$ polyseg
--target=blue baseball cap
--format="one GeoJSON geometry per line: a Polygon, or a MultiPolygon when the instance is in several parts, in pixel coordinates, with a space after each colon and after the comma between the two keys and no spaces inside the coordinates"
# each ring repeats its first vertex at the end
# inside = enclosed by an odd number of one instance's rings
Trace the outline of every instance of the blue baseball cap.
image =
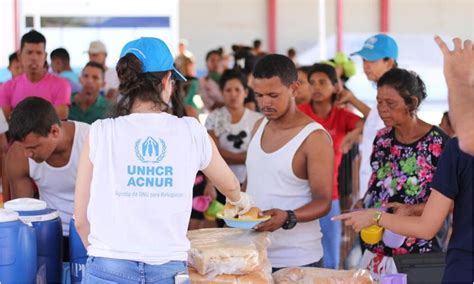
{"type": "Polygon", "coordinates": [[[397,60],[398,56],[398,47],[394,39],[386,34],[378,34],[371,37],[365,41],[362,49],[350,55],[359,55],[366,60],[371,61],[375,61],[386,58],[390,58],[396,60],[397,60]]]}
{"type": "Polygon", "coordinates": [[[130,53],[135,55],[143,64],[143,73],[154,72],[171,71],[174,79],[177,80],[186,81],[184,76],[174,68],[174,59],[167,45],[161,40],[157,38],[147,37],[143,37],[136,40],[131,41],[126,44],[121,51],[120,58],[130,53]]]}

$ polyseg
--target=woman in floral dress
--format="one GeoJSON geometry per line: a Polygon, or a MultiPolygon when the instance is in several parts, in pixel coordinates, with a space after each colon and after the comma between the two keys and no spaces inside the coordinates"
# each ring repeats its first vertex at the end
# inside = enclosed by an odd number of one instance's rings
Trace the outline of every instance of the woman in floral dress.
{"type": "MultiPolygon", "coordinates": [[[[402,69],[393,69],[384,74],[377,83],[377,109],[386,127],[380,130],[374,140],[371,159],[372,175],[369,181],[369,188],[363,199],[364,208],[392,208],[396,214],[405,215],[421,215],[425,204],[431,192],[430,184],[443,148],[449,137],[439,128],[425,122],[418,118],[416,112],[421,102],[426,96],[426,91],[424,83],[415,73],[402,69]]],[[[423,253],[440,249],[435,239],[427,240],[408,237],[400,248],[389,248],[381,241],[374,245],[363,244],[366,249],[361,261],[361,266],[370,270],[376,279],[382,274],[395,272],[395,265],[391,256],[396,254],[423,253]]]]}

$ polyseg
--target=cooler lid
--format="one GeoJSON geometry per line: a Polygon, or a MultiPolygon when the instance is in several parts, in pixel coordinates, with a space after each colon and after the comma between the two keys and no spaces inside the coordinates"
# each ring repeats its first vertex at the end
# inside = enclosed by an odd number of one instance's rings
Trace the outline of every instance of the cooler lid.
{"type": "Polygon", "coordinates": [[[12,210],[1,208],[0,209],[0,223],[6,222],[10,222],[14,221],[19,220],[19,216],[18,213],[12,210]]]}
{"type": "Polygon", "coordinates": [[[16,198],[18,199],[11,200],[5,203],[4,204],[4,208],[16,211],[36,211],[43,210],[47,208],[47,204],[44,201],[32,198],[16,198]]]}

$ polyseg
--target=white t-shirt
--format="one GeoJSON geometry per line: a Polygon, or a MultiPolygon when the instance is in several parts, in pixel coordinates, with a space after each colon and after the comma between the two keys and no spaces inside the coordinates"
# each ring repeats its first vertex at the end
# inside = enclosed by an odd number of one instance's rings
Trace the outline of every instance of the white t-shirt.
{"type": "Polygon", "coordinates": [[[90,157],[93,167],[89,204],[87,214],[90,225],[88,255],[138,261],[152,264],[162,264],[173,260],[185,262],[190,245],[186,235],[191,212],[194,180],[197,172],[207,167],[212,157],[212,147],[206,129],[194,118],[178,118],[166,113],[136,113],[113,119],[98,120],[92,124],[90,134],[90,157]]]}
{"type": "MultiPolygon", "coordinates": [[[[233,153],[242,153],[247,151],[252,131],[256,122],[262,117],[262,114],[256,112],[245,108],[244,113],[239,122],[232,124],[231,121],[231,114],[225,106],[212,112],[206,119],[205,125],[208,130],[213,130],[218,139],[220,147],[233,153]]],[[[231,169],[238,178],[240,183],[244,182],[246,178],[246,169],[245,164],[240,164],[238,165],[230,165],[231,169]]]]}
{"type": "Polygon", "coordinates": [[[370,164],[370,158],[372,153],[374,140],[378,131],[386,126],[384,124],[380,117],[376,107],[372,107],[364,124],[364,128],[362,136],[362,141],[359,147],[361,157],[361,161],[359,174],[360,188],[359,193],[359,197],[362,198],[365,194],[368,188],[368,183],[372,174],[372,168],[370,164]]]}
{"type": "Polygon", "coordinates": [[[38,187],[40,199],[46,202],[48,207],[57,210],[62,221],[63,235],[68,237],[69,233],[69,224],[73,214],[74,208],[74,197],[76,178],[80,155],[83,144],[86,141],[90,126],[82,122],[72,121],[75,125],[74,138],[70,157],[68,163],[62,167],[53,167],[46,162],[38,163],[31,159],[28,159],[29,163],[29,175],[35,182],[38,187]]]}

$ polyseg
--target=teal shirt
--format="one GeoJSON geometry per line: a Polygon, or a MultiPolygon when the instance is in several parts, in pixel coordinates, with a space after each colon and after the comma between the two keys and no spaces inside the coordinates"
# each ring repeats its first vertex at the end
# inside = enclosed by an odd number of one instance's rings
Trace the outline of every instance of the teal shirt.
{"type": "Polygon", "coordinates": [[[89,107],[86,111],[82,111],[79,105],[74,102],[74,99],[77,93],[72,95],[71,100],[71,106],[69,110],[69,115],[68,119],[71,120],[83,122],[90,124],[99,119],[105,118],[109,116],[109,108],[110,106],[108,101],[104,97],[99,95],[95,103],[89,107]]]}

